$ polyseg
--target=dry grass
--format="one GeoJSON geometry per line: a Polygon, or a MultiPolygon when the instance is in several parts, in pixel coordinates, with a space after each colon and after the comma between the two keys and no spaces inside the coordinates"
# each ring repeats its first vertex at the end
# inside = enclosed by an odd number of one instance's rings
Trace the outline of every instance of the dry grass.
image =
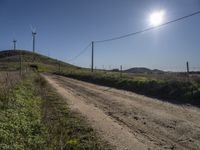
{"type": "Polygon", "coordinates": [[[20,75],[18,73],[14,72],[0,72],[0,108],[2,109],[8,107],[8,106],[11,101],[11,93],[12,95],[11,90],[13,89],[17,82],[19,82],[21,79],[20,75]]]}

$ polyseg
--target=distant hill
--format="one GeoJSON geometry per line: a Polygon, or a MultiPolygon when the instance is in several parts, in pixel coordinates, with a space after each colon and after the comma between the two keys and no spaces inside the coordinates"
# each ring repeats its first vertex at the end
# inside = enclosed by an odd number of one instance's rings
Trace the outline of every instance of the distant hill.
{"type": "Polygon", "coordinates": [[[148,68],[142,67],[133,67],[135,68],[131,68],[124,71],[124,72],[129,73],[159,73],[157,74],[161,73],[164,73],[164,71],[156,69],[152,70],[148,68]]]}
{"type": "Polygon", "coordinates": [[[25,68],[28,66],[32,65],[36,65],[37,66],[39,71],[52,72],[58,71],[60,67],[63,70],[69,70],[78,69],[78,67],[72,65],[64,62],[62,61],[57,60],[53,58],[48,57],[40,54],[25,50],[3,50],[5,51],[0,51],[0,70],[2,71],[13,70],[17,70],[19,69],[20,59],[20,55],[21,57],[22,63],[22,67],[25,68]]]}

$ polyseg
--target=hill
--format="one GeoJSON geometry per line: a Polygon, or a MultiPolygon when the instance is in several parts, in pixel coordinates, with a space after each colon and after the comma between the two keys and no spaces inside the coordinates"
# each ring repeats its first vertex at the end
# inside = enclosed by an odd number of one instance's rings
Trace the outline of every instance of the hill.
{"type": "Polygon", "coordinates": [[[159,73],[157,74],[161,73],[164,73],[164,71],[156,69],[152,70],[148,68],[142,67],[134,67],[136,68],[131,68],[124,71],[124,72],[129,73],[149,73],[147,74],[154,73],[159,73]]]}
{"type": "Polygon", "coordinates": [[[6,71],[19,70],[20,66],[20,60],[22,60],[22,68],[25,69],[31,66],[35,66],[38,70],[38,71],[43,72],[43,71],[48,72],[54,72],[62,69],[63,70],[71,70],[78,69],[78,67],[72,65],[46,56],[40,54],[25,50],[3,50],[5,51],[0,51],[0,70],[2,71],[6,71]]]}

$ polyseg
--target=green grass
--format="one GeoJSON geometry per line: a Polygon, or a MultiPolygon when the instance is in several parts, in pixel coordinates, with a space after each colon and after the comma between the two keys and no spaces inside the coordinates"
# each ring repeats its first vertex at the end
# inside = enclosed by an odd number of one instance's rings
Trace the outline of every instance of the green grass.
{"type": "MultiPolygon", "coordinates": [[[[107,150],[112,148],[107,143],[101,140],[95,132],[85,120],[86,119],[76,113],[71,111],[68,107],[64,99],[57,94],[54,89],[51,88],[45,80],[35,73],[29,73],[21,79],[15,78],[19,80],[16,81],[7,88],[8,84],[5,83],[6,87],[0,89],[0,149],[5,150],[22,150],[26,149],[31,150],[55,150],[59,149],[68,150],[107,150]]],[[[10,79],[6,81],[9,83],[10,79]]]]}
{"type": "Polygon", "coordinates": [[[69,69],[74,70],[72,69],[77,69],[77,67],[67,63],[42,55],[37,53],[33,53],[29,51],[21,50],[15,50],[17,51],[11,50],[7,50],[9,51],[1,51],[0,54],[0,70],[3,71],[8,71],[19,70],[20,66],[20,56],[21,54],[22,62],[22,70],[25,70],[28,66],[30,69],[30,65],[33,64],[38,66],[38,71],[41,72],[54,72],[59,70],[59,65],[63,70],[67,70],[69,69]]]}
{"type": "Polygon", "coordinates": [[[62,62],[39,54],[28,51],[4,51],[0,53],[0,70],[19,70],[19,54],[22,53],[22,68],[23,72],[32,69],[30,66],[36,66],[38,72],[50,72],[48,73],[58,72],[63,75],[71,77],[89,82],[121,89],[132,91],[141,94],[162,99],[175,103],[186,104],[186,103],[194,105],[200,105],[200,77],[192,75],[189,82],[187,76],[183,73],[174,73],[152,74],[133,74],[123,73],[122,79],[119,72],[115,72],[99,70],[95,70],[94,73],[90,73],[90,70],[86,68],[80,68],[67,63],[62,62]]]}
{"type": "MultiPolygon", "coordinates": [[[[103,142],[86,122],[84,118],[78,114],[70,111],[66,103],[45,81],[35,73],[28,73],[23,80],[18,81],[19,83],[11,88],[7,86],[10,79],[5,83],[5,88],[0,88],[0,113],[2,114],[0,117],[1,122],[0,125],[0,149],[40,149],[47,149],[51,150],[60,149],[67,149],[74,150],[82,149],[84,150],[95,149],[99,150],[110,149],[107,143],[103,142]]],[[[80,68],[39,54],[26,51],[0,51],[0,70],[5,72],[8,71],[16,72],[19,76],[20,62],[20,53],[22,57],[22,72],[25,73],[34,70],[32,66],[36,67],[38,72],[52,72],[59,71],[59,66],[62,71],[69,71],[80,70],[80,68]]]]}
{"type": "Polygon", "coordinates": [[[41,98],[35,95],[34,96],[33,90],[34,92],[34,86],[32,81],[30,78],[26,78],[24,81],[20,81],[8,94],[6,100],[5,97],[1,97],[0,115],[0,149],[5,150],[11,150],[18,149],[16,150],[33,149],[33,150],[40,149],[44,149],[45,140],[46,136],[46,131],[41,119],[42,115],[40,107],[41,103],[41,98]]]}
{"type": "Polygon", "coordinates": [[[152,77],[144,76],[138,75],[140,76],[130,76],[126,74],[124,74],[122,78],[116,73],[107,72],[109,73],[95,72],[96,73],[83,72],[73,72],[69,73],[65,72],[67,73],[55,73],[61,75],[62,75],[80,80],[97,84],[116,88],[135,92],[141,94],[161,99],[165,101],[167,101],[178,104],[191,104],[196,106],[200,106],[200,83],[196,81],[180,80],[172,80],[159,78],[157,79],[152,77]]]}
{"type": "Polygon", "coordinates": [[[48,131],[47,148],[52,150],[56,149],[75,150],[106,150],[111,149],[111,146],[109,145],[105,142],[101,140],[95,132],[89,125],[81,115],[80,117],[80,114],[70,111],[64,99],[57,94],[54,89],[53,89],[45,82],[43,78],[40,78],[39,84],[40,82],[41,84],[41,89],[38,89],[43,92],[41,93],[44,101],[43,102],[43,106],[44,122],[46,126],[48,131]]]}

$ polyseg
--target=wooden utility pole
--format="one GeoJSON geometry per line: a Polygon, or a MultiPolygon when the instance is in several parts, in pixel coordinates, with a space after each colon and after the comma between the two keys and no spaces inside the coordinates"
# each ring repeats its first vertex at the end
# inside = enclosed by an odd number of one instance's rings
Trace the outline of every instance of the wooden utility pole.
{"type": "Polygon", "coordinates": [[[61,62],[59,60],[59,73],[61,73],[61,62]]]}
{"type": "Polygon", "coordinates": [[[20,76],[22,76],[22,53],[20,49],[20,76]]]}
{"type": "Polygon", "coordinates": [[[189,74],[189,62],[186,62],[187,72],[188,76],[189,74]]]}
{"type": "Polygon", "coordinates": [[[122,77],[122,65],[120,65],[120,77],[122,77]]]}
{"type": "Polygon", "coordinates": [[[189,74],[190,74],[189,67],[189,62],[187,60],[186,64],[187,70],[187,75],[188,81],[190,77],[189,74]]]}
{"type": "Polygon", "coordinates": [[[94,68],[94,42],[92,40],[92,49],[91,62],[91,72],[93,72],[94,68]]]}

